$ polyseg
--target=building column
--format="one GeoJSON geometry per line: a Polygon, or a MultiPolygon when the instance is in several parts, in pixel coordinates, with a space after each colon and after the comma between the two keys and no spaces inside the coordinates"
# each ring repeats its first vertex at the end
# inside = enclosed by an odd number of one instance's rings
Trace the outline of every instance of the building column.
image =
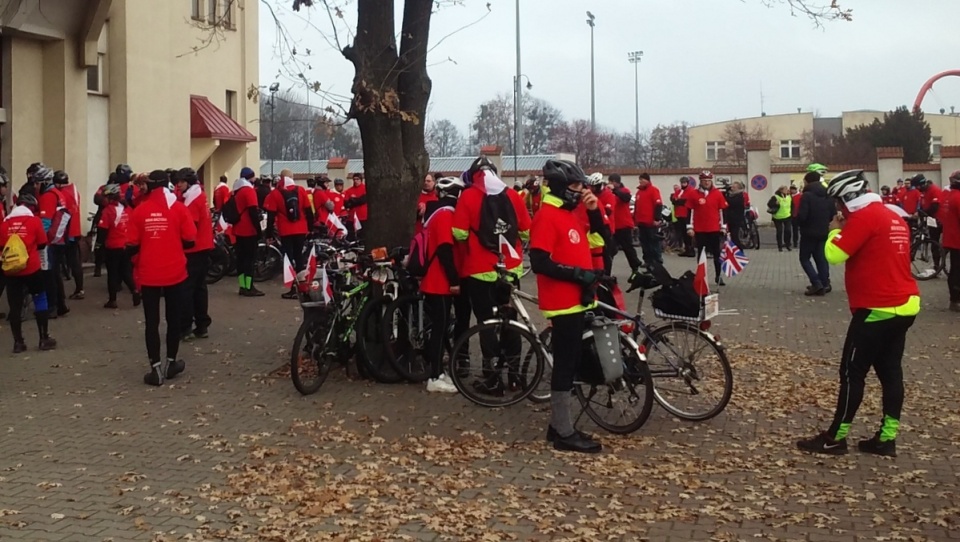
{"type": "MultiPolygon", "coordinates": [[[[777,187],[773,186],[771,164],[771,140],[751,140],[745,142],[745,148],[747,155],[747,186],[752,204],[763,210],[767,201],[773,194],[777,187]]],[[[757,222],[766,223],[772,219],[769,213],[761,212],[757,222]]]]}
{"type": "Polygon", "coordinates": [[[77,67],[78,45],[74,40],[61,40],[43,44],[43,77],[42,94],[44,131],[43,136],[43,155],[36,158],[53,169],[63,169],[69,174],[82,195],[87,193],[87,109],[86,71],[77,67]]]}
{"type": "MultiPolygon", "coordinates": [[[[328,175],[331,180],[331,182],[336,179],[344,179],[345,183],[345,187],[350,185],[346,183],[347,173],[348,159],[344,157],[331,157],[328,161],[327,170],[328,168],[328,175]]],[[[327,187],[331,189],[333,188],[332,184],[327,187]]]]}
{"type": "Polygon", "coordinates": [[[943,146],[941,149],[941,159],[940,163],[941,173],[941,186],[949,186],[950,182],[949,177],[952,172],[960,170],[960,146],[943,146]]]}
{"type": "Polygon", "coordinates": [[[878,147],[876,150],[877,156],[878,178],[878,185],[870,188],[875,192],[879,193],[879,186],[886,185],[894,186],[897,179],[901,179],[904,177],[903,164],[903,149],[900,147],[878,147]]]}

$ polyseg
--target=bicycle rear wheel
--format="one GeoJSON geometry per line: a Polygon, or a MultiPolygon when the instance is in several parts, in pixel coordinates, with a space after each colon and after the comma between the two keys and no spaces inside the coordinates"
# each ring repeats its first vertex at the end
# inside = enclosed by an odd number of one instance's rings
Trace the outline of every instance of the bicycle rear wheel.
{"type": "Polygon", "coordinates": [[[359,315],[356,332],[358,339],[358,367],[361,373],[381,383],[398,383],[404,378],[397,373],[387,358],[387,348],[383,340],[381,328],[386,307],[393,299],[382,297],[369,301],[359,315]]]}
{"type": "Polygon", "coordinates": [[[939,243],[932,239],[924,239],[911,247],[911,274],[916,280],[923,281],[930,280],[936,277],[943,270],[944,260],[944,254],[939,243]],[[934,254],[939,255],[935,260],[934,254]]]}
{"type": "Polygon", "coordinates": [[[386,306],[381,326],[382,341],[385,346],[385,357],[399,375],[411,382],[417,383],[426,381],[430,376],[430,366],[423,354],[429,337],[430,326],[425,314],[422,294],[411,294],[400,297],[386,306]]]}
{"type": "MultiPolygon", "coordinates": [[[[540,404],[548,402],[551,397],[552,365],[550,358],[545,356],[544,370],[542,376],[528,398],[531,402],[540,404]]],[[[542,345],[546,352],[550,352],[552,344],[552,327],[548,327],[540,333],[539,338],[542,345]]],[[[528,365],[533,361],[535,354],[535,350],[531,350],[524,354],[522,365],[528,365]]]]}
{"type": "Polygon", "coordinates": [[[207,284],[214,284],[223,278],[228,272],[230,265],[230,253],[226,246],[219,244],[215,244],[214,248],[209,254],[209,263],[206,277],[205,279],[207,284]]]}
{"type": "Polygon", "coordinates": [[[642,342],[653,379],[655,399],[663,408],[676,417],[690,421],[702,421],[714,417],[724,410],[732,395],[733,387],[733,377],[731,367],[723,349],[711,336],[692,324],[684,322],[669,322],[655,329],[642,342]]]}
{"type": "Polygon", "coordinates": [[[262,282],[270,280],[276,277],[281,270],[282,264],[282,257],[277,250],[265,244],[260,243],[257,248],[254,269],[254,273],[252,278],[254,282],[262,282]]]}
{"type": "Polygon", "coordinates": [[[453,383],[466,398],[479,405],[487,407],[502,407],[512,405],[524,400],[536,389],[542,377],[545,363],[543,352],[537,339],[527,328],[511,320],[498,320],[474,326],[457,339],[450,360],[457,360],[455,369],[452,362],[448,370],[453,383]],[[494,346],[496,354],[484,360],[481,347],[481,335],[494,346]],[[529,353],[529,362],[523,362],[529,353]]]}
{"type": "MultiPolygon", "coordinates": [[[[574,386],[574,391],[585,412],[598,426],[612,433],[625,434],[634,432],[644,424],[651,414],[654,398],[654,387],[648,365],[641,356],[637,345],[632,338],[620,332],[620,346],[624,367],[624,372],[621,378],[607,384],[590,384],[579,382],[574,386]]],[[[584,337],[584,356],[596,356],[592,334],[584,337]]]]}
{"type": "Polygon", "coordinates": [[[297,332],[291,352],[291,378],[296,389],[303,395],[310,395],[319,390],[329,374],[330,364],[328,343],[332,337],[329,314],[306,317],[297,332]]]}

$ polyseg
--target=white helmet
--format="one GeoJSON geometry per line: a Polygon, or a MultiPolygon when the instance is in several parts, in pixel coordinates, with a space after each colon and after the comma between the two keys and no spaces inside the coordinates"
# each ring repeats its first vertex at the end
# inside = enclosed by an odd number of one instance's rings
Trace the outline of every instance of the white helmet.
{"type": "Polygon", "coordinates": [[[863,174],[863,170],[849,170],[838,174],[830,182],[827,188],[827,194],[831,197],[843,200],[844,202],[848,202],[868,192],[868,183],[863,174]]]}
{"type": "Polygon", "coordinates": [[[599,172],[595,172],[588,176],[587,181],[587,186],[601,186],[604,182],[604,178],[603,174],[599,172]]]}
{"type": "Polygon", "coordinates": [[[466,186],[463,180],[459,177],[454,177],[451,176],[447,177],[443,177],[436,181],[436,189],[441,195],[457,197],[466,186]]]}

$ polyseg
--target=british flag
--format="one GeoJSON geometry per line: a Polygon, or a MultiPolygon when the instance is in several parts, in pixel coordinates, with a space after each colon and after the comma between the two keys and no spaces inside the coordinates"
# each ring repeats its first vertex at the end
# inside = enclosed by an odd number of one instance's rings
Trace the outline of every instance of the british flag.
{"type": "Polygon", "coordinates": [[[737,275],[742,271],[749,262],[743,251],[729,240],[726,240],[722,248],[721,269],[725,276],[730,277],[737,275]]]}

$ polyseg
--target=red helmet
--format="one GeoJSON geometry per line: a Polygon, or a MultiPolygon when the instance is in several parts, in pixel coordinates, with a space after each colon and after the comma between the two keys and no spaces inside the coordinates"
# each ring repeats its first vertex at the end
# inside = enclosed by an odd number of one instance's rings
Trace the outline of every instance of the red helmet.
{"type": "Polygon", "coordinates": [[[708,170],[704,170],[700,173],[699,177],[700,181],[708,180],[712,181],[714,177],[712,173],[708,170]]]}

